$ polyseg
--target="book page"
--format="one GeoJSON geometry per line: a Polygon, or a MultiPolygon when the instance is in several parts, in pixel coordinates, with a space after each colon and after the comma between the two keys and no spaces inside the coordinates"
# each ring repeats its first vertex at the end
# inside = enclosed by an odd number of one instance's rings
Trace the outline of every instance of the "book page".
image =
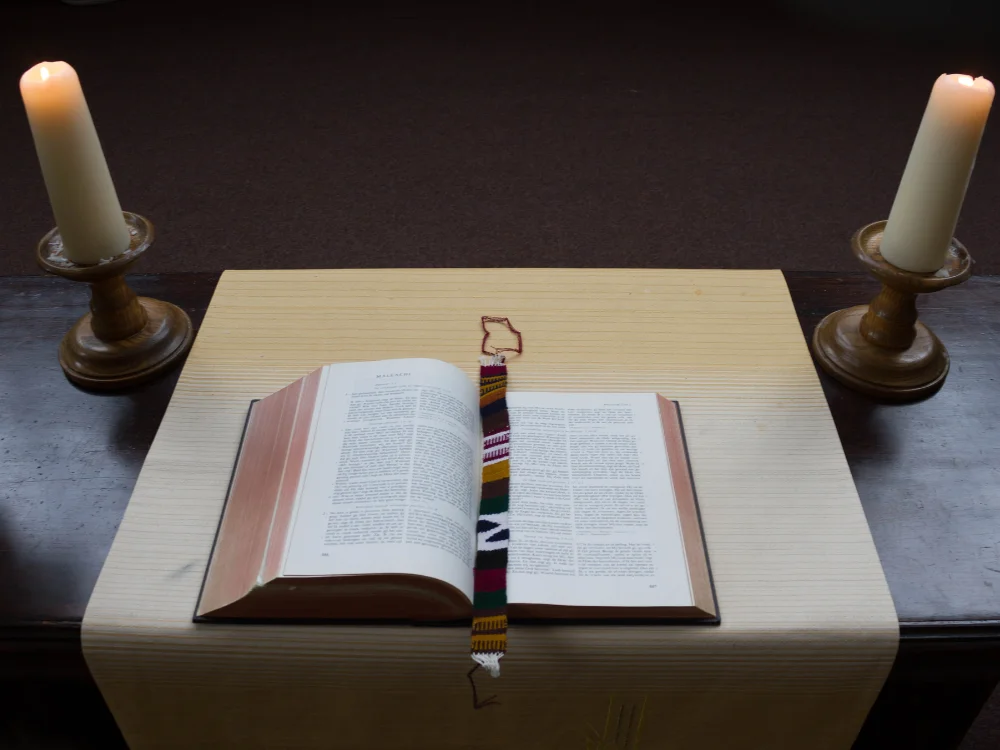
{"type": "Polygon", "coordinates": [[[577,606],[630,607],[685,606],[693,602],[656,394],[572,394],[508,392],[511,427],[510,542],[507,595],[512,603],[577,606]]]}
{"type": "Polygon", "coordinates": [[[472,569],[475,551],[475,523],[478,512],[480,451],[477,387],[461,370],[447,363],[422,358],[328,366],[320,399],[282,574],[307,576],[387,573],[427,575],[448,582],[472,598],[472,569]]]}

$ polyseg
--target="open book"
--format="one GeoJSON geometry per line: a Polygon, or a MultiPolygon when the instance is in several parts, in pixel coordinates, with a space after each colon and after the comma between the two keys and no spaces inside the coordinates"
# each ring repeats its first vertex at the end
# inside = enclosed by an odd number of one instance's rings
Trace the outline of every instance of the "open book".
{"type": "MultiPolygon", "coordinates": [[[[456,367],[434,359],[405,359],[326,366],[252,405],[195,619],[371,619],[449,620],[471,616],[477,517],[481,483],[481,440],[478,385],[456,367]]],[[[512,618],[664,618],[717,621],[718,616],[677,404],[654,394],[527,393],[507,391],[511,426],[510,537],[507,594],[512,618]]]]}

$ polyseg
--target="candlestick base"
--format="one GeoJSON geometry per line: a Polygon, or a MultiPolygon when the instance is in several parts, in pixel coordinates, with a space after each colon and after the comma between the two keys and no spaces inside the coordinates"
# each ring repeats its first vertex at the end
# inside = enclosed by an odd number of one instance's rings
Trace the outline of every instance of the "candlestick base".
{"type": "Polygon", "coordinates": [[[916,333],[913,344],[905,350],[886,349],[872,344],[865,339],[860,330],[861,321],[869,311],[869,305],[861,305],[836,312],[823,319],[816,329],[813,340],[814,353],[819,363],[828,374],[853,389],[874,397],[897,401],[915,400],[933,394],[943,383],[949,370],[949,356],[944,346],[933,332],[920,322],[915,323],[916,333]]]}
{"type": "Polygon", "coordinates": [[[950,361],[946,348],[932,331],[917,319],[916,294],[933,292],[965,281],[971,275],[971,259],[967,250],[958,241],[953,239],[942,268],[931,274],[909,272],[891,265],[882,257],[879,249],[885,221],[865,226],[852,237],[852,247],[855,255],[866,269],[883,282],[882,291],[868,304],[837,311],[823,319],[814,332],[812,346],[817,362],[832,377],[851,388],[874,397],[898,402],[915,400],[929,396],[939,389],[947,377],[950,361]]]}
{"type": "Polygon", "coordinates": [[[99,390],[120,390],[145,382],[182,361],[193,341],[195,331],[187,314],[177,306],[154,299],[137,297],[125,280],[124,273],[154,241],[153,223],[136,214],[124,212],[131,239],[128,250],[113,258],[94,265],[79,265],[65,258],[57,228],[51,231],[39,242],[37,253],[38,264],[48,272],[76,281],[88,282],[91,288],[90,312],[83,316],[64,337],[59,348],[59,362],[68,379],[84,388],[99,390]]]}

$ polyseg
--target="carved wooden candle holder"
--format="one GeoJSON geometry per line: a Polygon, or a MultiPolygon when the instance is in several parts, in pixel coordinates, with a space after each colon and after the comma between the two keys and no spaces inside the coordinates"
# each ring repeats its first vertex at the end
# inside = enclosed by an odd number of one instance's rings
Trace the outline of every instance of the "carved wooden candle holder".
{"type": "Polygon", "coordinates": [[[949,356],[943,344],[927,326],[917,320],[916,298],[918,294],[934,292],[964,282],[971,274],[971,258],[965,247],[953,238],[948,250],[944,265],[935,273],[919,273],[903,270],[887,262],[881,255],[880,246],[885,220],[863,227],[852,237],[852,249],[863,267],[882,282],[882,290],[870,303],[838,311],[825,317],[816,328],[812,342],[813,352],[818,362],[827,373],[845,385],[868,395],[894,401],[915,400],[932,394],[942,385],[949,371],[949,356]]]}
{"type": "Polygon", "coordinates": [[[80,265],[66,258],[62,251],[62,240],[56,227],[38,243],[37,262],[46,271],[72,280],[90,283],[91,293],[90,312],[79,319],[62,340],[59,349],[59,361],[68,379],[82,387],[100,390],[123,389],[148,380],[181,361],[191,346],[194,336],[192,324],[186,313],[175,305],[150,298],[138,297],[125,281],[124,273],[151,245],[155,237],[152,222],[137,214],[123,212],[131,239],[129,248],[118,256],[94,265],[80,265]]]}

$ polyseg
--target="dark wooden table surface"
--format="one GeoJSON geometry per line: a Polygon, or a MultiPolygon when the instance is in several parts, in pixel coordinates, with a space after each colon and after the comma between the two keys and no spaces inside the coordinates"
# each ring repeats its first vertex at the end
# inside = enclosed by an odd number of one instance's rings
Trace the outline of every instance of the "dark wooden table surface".
{"type": "MultiPolygon", "coordinates": [[[[1000,278],[975,278],[966,285],[922,299],[922,316],[948,345],[954,364],[942,392],[920,404],[884,406],[822,379],[895,602],[901,625],[901,646],[893,672],[856,746],[860,747],[953,748],[1000,678],[1000,435],[1000,278]]],[[[0,709],[0,746],[7,748],[115,748],[123,743],[88,673],[80,652],[79,631],[85,607],[175,383],[176,373],[124,395],[95,395],[76,390],[63,379],[54,354],[59,339],[87,304],[86,289],[50,277],[0,277],[0,689],[16,698],[0,709]]],[[[863,275],[785,274],[806,336],[828,311],[865,301],[877,287],[863,275]]],[[[167,299],[184,307],[198,325],[211,297],[218,275],[197,273],[133,277],[137,292],[167,299]]]]}

